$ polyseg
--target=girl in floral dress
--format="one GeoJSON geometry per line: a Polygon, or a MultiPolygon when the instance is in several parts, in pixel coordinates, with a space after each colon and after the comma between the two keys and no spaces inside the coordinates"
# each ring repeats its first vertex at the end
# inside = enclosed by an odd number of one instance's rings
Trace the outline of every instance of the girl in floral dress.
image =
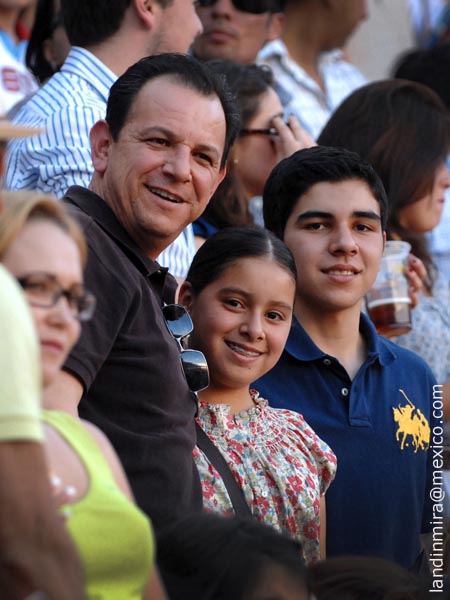
{"type": "MultiPolygon", "coordinates": [[[[280,357],[290,330],[296,283],[296,270],[293,258],[286,245],[262,228],[226,228],[208,239],[195,256],[186,279],[180,290],[180,301],[188,310],[195,325],[189,340],[190,347],[204,351],[210,371],[210,386],[199,393],[198,423],[222,454],[242,491],[250,510],[257,519],[290,534],[302,543],[304,558],[308,563],[324,556],[325,523],[324,494],[335,474],[336,458],[332,451],[312,430],[298,413],[270,407],[267,400],[259,397],[258,392],[250,388],[250,384],[271,369],[280,357]]],[[[196,447],[194,457],[202,482],[204,509],[226,514],[233,514],[232,504],[221,476],[202,451],[196,447]]]]}

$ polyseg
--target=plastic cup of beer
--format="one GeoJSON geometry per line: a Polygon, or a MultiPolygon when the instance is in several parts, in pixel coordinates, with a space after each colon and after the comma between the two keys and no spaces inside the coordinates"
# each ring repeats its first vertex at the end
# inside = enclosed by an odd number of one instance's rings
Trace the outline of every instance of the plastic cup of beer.
{"type": "Polygon", "coordinates": [[[379,334],[390,336],[402,335],[412,329],[411,317],[411,300],[408,293],[408,280],[404,272],[408,266],[408,258],[411,248],[409,243],[402,241],[387,241],[383,254],[379,273],[373,286],[366,294],[366,303],[368,312],[379,334]]]}

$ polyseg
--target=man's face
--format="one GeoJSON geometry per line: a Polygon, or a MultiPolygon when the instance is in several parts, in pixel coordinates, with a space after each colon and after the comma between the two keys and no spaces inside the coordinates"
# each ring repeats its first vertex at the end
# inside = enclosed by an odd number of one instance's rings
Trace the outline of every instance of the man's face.
{"type": "Polygon", "coordinates": [[[92,156],[96,173],[90,187],[107,202],[130,235],[151,258],[155,258],[191,223],[202,213],[225,173],[220,165],[225,143],[226,128],[224,112],[219,98],[215,96],[207,97],[174,81],[169,77],[162,76],[148,82],[138,94],[117,140],[113,141],[109,133],[108,125],[103,121],[98,122],[91,131],[92,156]]]}
{"type": "Polygon", "coordinates": [[[313,185],[297,202],[286,224],[284,235],[284,240],[292,252],[296,261],[298,277],[295,314],[314,314],[335,313],[354,308],[359,311],[362,298],[373,283],[379,269],[385,239],[380,220],[380,207],[366,183],[360,180],[348,180],[340,182],[323,182],[313,185]]]}
{"type": "Polygon", "coordinates": [[[281,13],[272,14],[268,12],[260,14],[254,14],[236,9],[230,0],[218,0],[211,6],[197,8],[203,27],[203,33],[195,39],[193,49],[196,56],[204,60],[219,59],[227,59],[246,64],[255,62],[256,57],[265,42],[272,40],[279,36],[281,32],[281,13]]]}
{"type": "Polygon", "coordinates": [[[172,52],[187,53],[197,35],[201,33],[202,29],[202,25],[195,9],[195,2],[192,0],[173,0],[168,6],[163,7],[155,2],[155,14],[154,33],[152,33],[152,42],[148,54],[160,54],[166,52],[172,52]]]}

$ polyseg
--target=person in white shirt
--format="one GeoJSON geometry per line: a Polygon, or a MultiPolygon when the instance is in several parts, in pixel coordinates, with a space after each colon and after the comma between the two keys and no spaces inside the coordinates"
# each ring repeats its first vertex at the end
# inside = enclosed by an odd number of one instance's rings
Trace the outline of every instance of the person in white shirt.
{"type": "Polygon", "coordinates": [[[31,4],[31,0],[18,0],[12,1],[0,0],[0,114],[5,114],[16,104],[38,88],[37,83],[25,64],[25,54],[27,46],[26,40],[20,39],[16,28],[21,11],[31,4]]]}
{"type": "Polygon", "coordinates": [[[267,44],[259,54],[258,62],[266,64],[272,68],[277,85],[277,90],[287,113],[293,113],[315,140],[336,107],[355,89],[365,84],[366,80],[356,67],[346,60],[341,50],[351,34],[367,14],[366,0],[330,0],[326,2],[314,0],[287,0],[285,4],[285,25],[281,38],[267,44]]]}

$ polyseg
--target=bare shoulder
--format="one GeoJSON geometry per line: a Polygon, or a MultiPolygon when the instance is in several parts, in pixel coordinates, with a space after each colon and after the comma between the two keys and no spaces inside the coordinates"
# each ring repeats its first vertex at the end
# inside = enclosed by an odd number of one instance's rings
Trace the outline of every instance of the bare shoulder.
{"type": "Polygon", "coordinates": [[[103,431],[100,430],[97,426],[90,422],[85,420],[81,420],[82,424],[95,441],[109,465],[115,480],[118,486],[122,491],[130,500],[134,501],[131,490],[119,458],[110,441],[103,431]]]}

